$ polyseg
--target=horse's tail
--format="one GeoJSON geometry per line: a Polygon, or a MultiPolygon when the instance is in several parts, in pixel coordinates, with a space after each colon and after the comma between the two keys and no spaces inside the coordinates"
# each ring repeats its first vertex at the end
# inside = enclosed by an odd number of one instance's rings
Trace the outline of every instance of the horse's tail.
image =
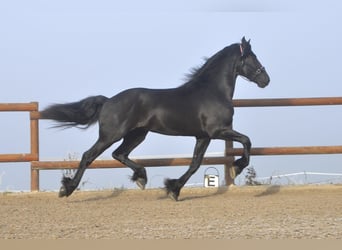
{"type": "Polygon", "coordinates": [[[103,105],[108,99],[107,97],[101,95],[97,96],[92,96],[84,99],[78,102],[69,103],[63,104],[55,104],[48,107],[40,112],[40,119],[49,119],[57,121],[59,124],[55,127],[72,127],[80,125],[85,125],[81,128],[87,128],[93,124],[97,122],[101,110],[103,105]]]}

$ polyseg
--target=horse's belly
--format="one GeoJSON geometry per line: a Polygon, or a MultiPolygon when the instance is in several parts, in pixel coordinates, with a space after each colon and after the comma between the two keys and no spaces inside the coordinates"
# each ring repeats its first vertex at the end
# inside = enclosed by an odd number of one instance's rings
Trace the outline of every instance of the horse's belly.
{"type": "Polygon", "coordinates": [[[159,133],[168,135],[191,136],[199,136],[205,134],[201,125],[196,117],[187,116],[178,114],[178,115],[161,116],[155,117],[150,121],[149,126],[151,131],[159,133]]]}

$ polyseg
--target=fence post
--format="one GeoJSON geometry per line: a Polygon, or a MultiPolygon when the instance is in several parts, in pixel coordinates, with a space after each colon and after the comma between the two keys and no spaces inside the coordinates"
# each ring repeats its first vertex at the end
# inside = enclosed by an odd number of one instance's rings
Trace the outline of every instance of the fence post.
{"type": "MultiPolygon", "coordinates": [[[[225,147],[224,156],[227,157],[227,160],[224,165],[225,173],[224,172],[225,176],[225,185],[227,186],[234,185],[234,180],[235,179],[231,178],[230,172],[230,169],[233,165],[235,159],[233,155],[228,155],[228,150],[231,150],[233,147],[233,141],[231,140],[226,140],[225,143],[225,147]]],[[[233,128],[231,124],[230,130],[231,129],[233,128]]]]}
{"type": "MultiPolygon", "coordinates": [[[[39,161],[39,121],[36,115],[35,115],[38,111],[39,106],[37,102],[33,102],[31,103],[35,105],[35,109],[34,111],[30,111],[30,146],[31,154],[35,159],[35,161],[39,161]]],[[[32,164],[31,162],[31,191],[39,191],[39,170],[37,169],[33,169],[32,164]]]]}

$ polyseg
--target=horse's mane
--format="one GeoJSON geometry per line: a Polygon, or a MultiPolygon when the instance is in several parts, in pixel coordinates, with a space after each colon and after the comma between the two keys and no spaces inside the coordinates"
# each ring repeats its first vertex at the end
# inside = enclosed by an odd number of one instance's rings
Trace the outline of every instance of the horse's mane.
{"type": "Polygon", "coordinates": [[[194,67],[190,69],[190,72],[185,75],[185,77],[186,83],[182,85],[186,85],[188,83],[198,79],[204,74],[213,69],[217,64],[221,62],[222,56],[227,56],[227,54],[233,54],[234,48],[236,47],[236,43],[232,45],[228,46],[218,52],[212,56],[208,58],[204,58],[204,63],[200,66],[194,67]]]}

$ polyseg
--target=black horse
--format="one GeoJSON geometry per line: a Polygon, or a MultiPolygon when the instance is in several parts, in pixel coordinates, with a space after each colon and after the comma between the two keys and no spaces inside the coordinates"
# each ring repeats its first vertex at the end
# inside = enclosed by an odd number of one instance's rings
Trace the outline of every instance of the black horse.
{"type": "Polygon", "coordinates": [[[250,41],[246,41],[243,36],[241,43],[233,44],[224,48],[206,61],[203,66],[193,72],[186,83],[177,88],[165,89],[156,89],[136,88],[126,90],[110,98],[102,96],[92,96],[78,102],[53,105],[40,112],[42,119],[51,119],[60,122],[61,126],[74,126],[83,125],[87,127],[98,121],[99,125],[99,137],[95,144],[87,151],[83,155],[74,178],[63,177],[59,197],[68,196],[77,188],[86,169],[97,157],[114,143],[123,138],[123,143],[111,154],[114,158],[129,167],[134,171],[132,178],[142,190],[147,182],[146,169],[128,158],[130,152],[142,142],[149,131],[167,135],[192,136],[196,138],[196,142],[192,162],[187,172],[178,179],[166,179],[165,184],[168,195],[173,199],[177,201],[181,189],[189,179],[198,169],[211,139],[231,140],[239,142],[243,145],[244,149],[242,157],[233,163],[231,174],[234,179],[248,165],[251,145],[250,138],[231,129],[232,119],[234,111],[232,101],[237,75],[242,76],[256,83],[261,88],[267,86],[270,80],[265,70],[251,49],[250,41]]]}

